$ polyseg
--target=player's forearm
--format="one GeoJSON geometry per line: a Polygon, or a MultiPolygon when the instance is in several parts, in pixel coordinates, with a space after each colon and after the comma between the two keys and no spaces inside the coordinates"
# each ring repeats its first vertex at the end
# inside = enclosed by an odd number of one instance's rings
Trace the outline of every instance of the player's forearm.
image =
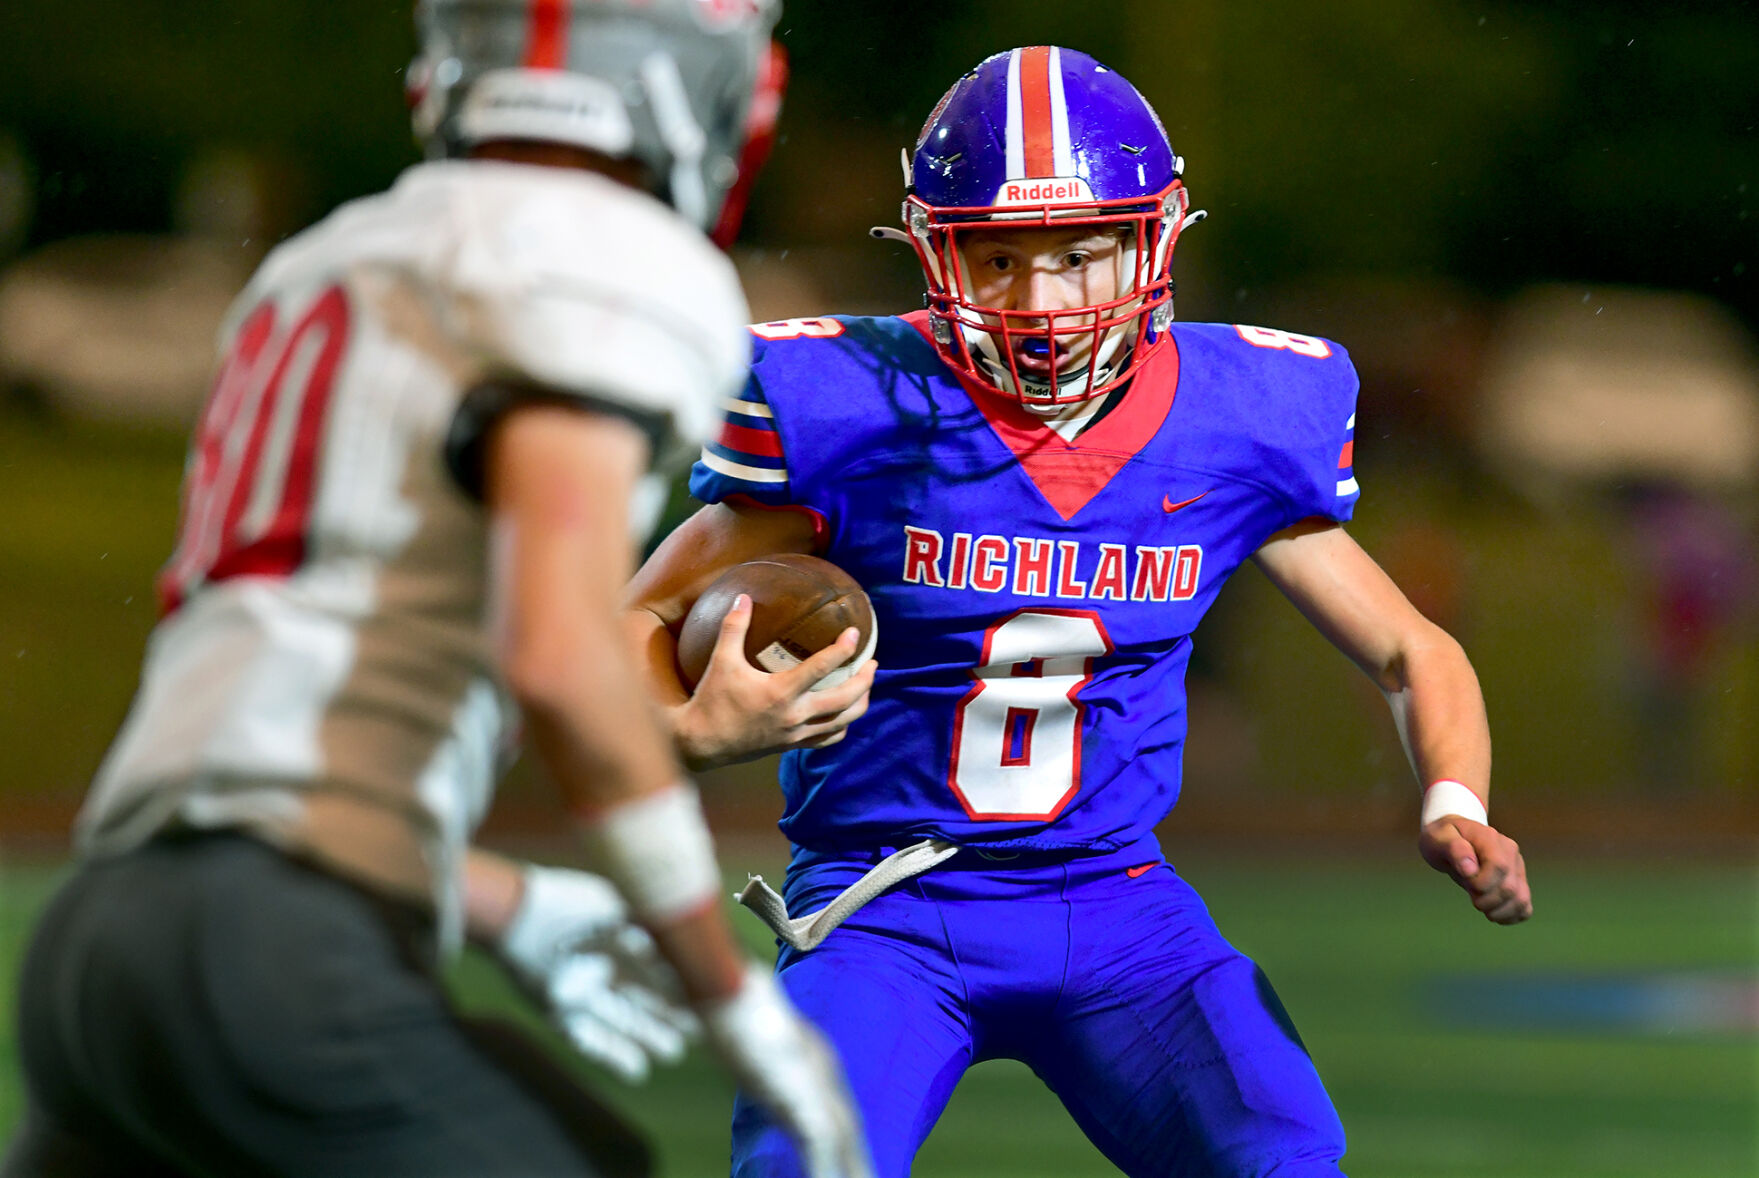
{"type": "Polygon", "coordinates": [[[745,955],[739,948],[731,927],[722,908],[712,907],[668,925],[651,930],[656,944],[678,975],[687,1000],[694,1005],[725,999],[740,988],[747,968],[745,955]]]}
{"type": "Polygon", "coordinates": [[[647,463],[646,440],[624,421],[538,407],[511,412],[491,434],[484,478],[491,515],[490,567],[497,662],[503,681],[523,711],[529,743],[548,769],[575,817],[589,857],[627,900],[631,914],[669,945],[673,962],[692,994],[720,995],[741,964],[728,931],[716,932],[722,883],[701,810],[645,690],[617,608],[632,567],[627,540],[629,494],[647,463]]]}
{"type": "Polygon", "coordinates": [[[633,685],[636,671],[622,636],[607,627],[596,658],[577,645],[571,665],[597,668],[597,673],[571,678],[555,691],[533,691],[530,680],[520,697],[526,713],[529,741],[557,782],[590,847],[599,851],[589,866],[605,872],[629,899],[634,916],[647,926],[693,1002],[720,999],[739,988],[746,966],[723,912],[715,901],[720,884],[699,809],[678,823],[650,826],[633,837],[618,824],[631,808],[664,801],[662,795],[690,790],[650,702],[633,685]],[[702,903],[680,913],[671,894],[672,861],[683,855],[691,874],[714,873],[702,903]],[[659,903],[648,900],[651,892],[667,893],[659,903]]]}
{"type": "Polygon", "coordinates": [[[645,441],[623,424],[559,411],[528,409],[509,416],[492,435],[487,475],[491,520],[491,564],[497,664],[506,685],[525,715],[530,742],[575,811],[599,809],[673,783],[680,771],[640,683],[616,608],[632,564],[627,538],[628,497],[646,461],[645,441]]]}
{"type": "Polygon", "coordinates": [[[554,778],[569,808],[576,813],[592,813],[667,787],[679,779],[681,771],[654,705],[638,687],[641,677],[614,621],[582,618],[570,632],[552,632],[524,657],[511,660],[506,672],[510,689],[524,712],[529,743],[554,778]]]}
{"type": "Polygon", "coordinates": [[[1474,670],[1460,645],[1442,630],[1431,626],[1426,633],[1408,644],[1389,668],[1382,682],[1410,762],[1422,787],[1443,779],[1461,782],[1488,804],[1491,764],[1491,741],[1484,699],[1474,670]]]}

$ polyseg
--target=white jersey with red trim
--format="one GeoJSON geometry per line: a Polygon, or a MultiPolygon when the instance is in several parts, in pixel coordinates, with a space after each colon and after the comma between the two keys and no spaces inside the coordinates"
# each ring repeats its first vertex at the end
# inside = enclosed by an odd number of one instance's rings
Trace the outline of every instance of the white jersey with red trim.
{"type": "Polygon", "coordinates": [[[731,264],[686,222],[657,200],[588,172],[471,160],[412,167],[389,192],[351,203],[270,254],[221,328],[219,374],[190,452],[178,546],[159,583],[167,614],[151,637],[140,691],[78,821],[78,844],[89,854],[129,849],[168,825],[239,826],[396,892],[449,898],[444,884],[487,805],[511,718],[491,660],[487,635],[485,514],[469,490],[482,427],[511,390],[531,389],[635,420],[668,452],[701,443],[721,401],[742,386],[749,354],[746,306],[731,264]]]}

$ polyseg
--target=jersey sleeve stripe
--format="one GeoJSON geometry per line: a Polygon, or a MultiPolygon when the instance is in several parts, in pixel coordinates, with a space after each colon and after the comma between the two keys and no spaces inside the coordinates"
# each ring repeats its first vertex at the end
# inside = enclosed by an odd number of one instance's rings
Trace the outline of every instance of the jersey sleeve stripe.
{"type": "Polygon", "coordinates": [[[1336,494],[1339,499],[1349,498],[1358,494],[1360,489],[1353,472],[1354,442],[1353,434],[1356,422],[1356,415],[1353,411],[1347,421],[1344,428],[1346,436],[1342,444],[1337,464],[1338,479],[1336,483],[1336,494]]]}
{"type": "Polygon", "coordinates": [[[780,439],[773,429],[757,429],[739,425],[731,421],[725,421],[716,442],[722,449],[747,455],[778,459],[783,456],[780,439]]]}
{"type": "Polygon", "coordinates": [[[766,403],[735,398],[726,398],[721,401],[722,408],[728,413],[748,417],[767,419],[773,419],[773,410],[766,403]]]}
{"type": "Polygon", "coordinates": [[[700,456],[701,463],[709,469],[727,477],[760,484],[779,485],[789,481],[786,469],[766,469],[726,459],[715,453],[708,447],[704,447],[700,456]]]}
{"type": "Polygon", "coordinates": [[[771,470],[781,470],[785,475],[787,464],[785,458],[781,451],[779,444],[773,448],[775,453],[767,453],[727,446],[719,440],[710,440],[703,448],[724,461],[742,464],[756,469],[771,470]]]}

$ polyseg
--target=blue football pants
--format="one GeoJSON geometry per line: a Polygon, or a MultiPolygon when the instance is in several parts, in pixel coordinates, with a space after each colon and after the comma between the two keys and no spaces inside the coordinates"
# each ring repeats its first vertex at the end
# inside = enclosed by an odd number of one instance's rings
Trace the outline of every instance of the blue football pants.
{"type": "MultiPolygon", "coordinates": [[[[785,949],[777,966],[790,998],[835,1042],[862,1112],[880,1178],[903,1178],[964,1072],[975,1062],[1004,1057],[1024,1062],[1048,1085],[1101,1153],[1132,1178],[1337,1178],[1344,1145],[1343,1129],[1301,1041],[1261,970],[1222,938],[1197,893],[1165,863],[1152,839],[1117,853],[1073,858],[1030,853],[1002,862],[970,850],[875,899],[809,954],[785,949]]],[[[734,1107],[733,1178],[792,1178],[803,1173],[791,1143],[742,1095],[734,1107]]],[[[785,895],[797,915],[820,908],[878,859],[798,854],[785,895]]]]}

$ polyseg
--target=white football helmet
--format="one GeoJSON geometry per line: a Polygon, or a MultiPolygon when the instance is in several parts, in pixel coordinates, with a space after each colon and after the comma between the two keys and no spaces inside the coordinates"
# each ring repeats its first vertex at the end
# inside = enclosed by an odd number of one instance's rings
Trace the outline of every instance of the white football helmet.
{"type": "Polygon", "coordinates": [[[418,0],[416,17],[421,49],[406,78],[417,135],[432,156],[454,156],[488,140],[531,140],[563,143],[646,164],[656,181],[656,193],[725,246],[736,232],[753,179],[771,144],[786,74],[785,57],[770,37],[780,9],[779,0],[418,0]]]}

